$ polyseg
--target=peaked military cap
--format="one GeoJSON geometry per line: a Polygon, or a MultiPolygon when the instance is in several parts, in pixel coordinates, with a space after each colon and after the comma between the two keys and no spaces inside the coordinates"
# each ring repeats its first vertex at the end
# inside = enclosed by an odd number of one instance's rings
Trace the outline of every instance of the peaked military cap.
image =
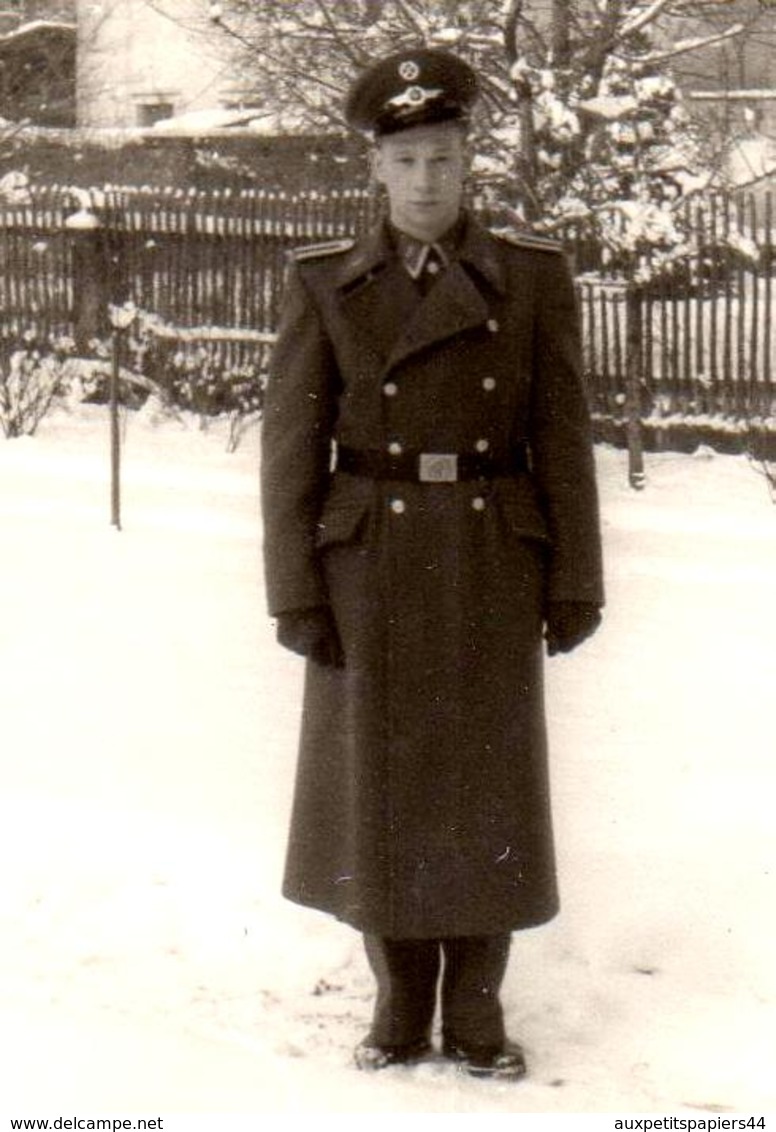
{"type": "Polygon", "coordinates": [[[346,121],[357,128],[381,136],[423,124],[466,119],[479,91],[478,79],[472,68],[460,58],[445,50],[433,48],[409,48],[385,58],[372,65],[355,80],[346,99],[345,110],[346,121]]]}

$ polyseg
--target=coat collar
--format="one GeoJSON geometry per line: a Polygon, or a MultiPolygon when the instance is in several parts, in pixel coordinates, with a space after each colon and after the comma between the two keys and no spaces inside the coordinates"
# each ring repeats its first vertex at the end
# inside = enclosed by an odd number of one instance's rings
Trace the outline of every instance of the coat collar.
{"type": "Polygon", "coordinates": [[[380,223],[359,239],[351,252],[347,253],[342,264],[337,283],[341,291],[348,291],[361,283],[367,283],[380,274],[394,254],[386,224],[380,223]]]}
{"type": "Polygon", "coordinates": [[[459,254],[459,259],[473,268],[486,280],[495,291],[502,295],[506,292],[507,287],[505,271],[497,240],[473,217],[469,214],[459,254]]]}
{"type": "MultiPolygon", "coordinates": [[[[396,254],[387,223],[383,221],[360,239],[343,263],[338,282],[340,289],[346,291],[361,284],[366,284],[379,277],[383,270],[396,254]]],[[[458,250],[457,257],[462,263],[471,267],[499,293],[503,294],[506,286],[504,271],[495,238],[470,214],[466,214],[464,231],[458,250]]]]}
{"type": "Polygon", "coordinates": [[[367,336],[369,352],[374,355],[379,369],[385,373],[414,354],[465,331],[485,324],[491,316],[490,306],[493,293],[503,294],[506,289],[505,269],[496,239],[468,215],[465,228],[456,256],[425,296],[421,297],[398,255],[387,226],[383,223],[365,235],[342,260],[335,283],[340,293],[344,315],[367,336]]]}

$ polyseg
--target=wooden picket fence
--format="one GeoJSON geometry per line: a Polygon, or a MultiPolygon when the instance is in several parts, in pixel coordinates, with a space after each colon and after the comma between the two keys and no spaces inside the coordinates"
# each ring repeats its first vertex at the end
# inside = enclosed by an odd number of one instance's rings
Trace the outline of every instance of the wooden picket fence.
{"type": "Polygon", "coordinates": [[[368,226],[374,215],[374,203],[368,193],[356,191],[324,196],[295,196],[263,191],[194,193],[140,194],[114,191],[107,194],[102,214],[112,260],[117,274],[114,285],[118,293],[161,316],[164,321],[185,327],[210,326],[266,332],[275,330],[278,322],[288,251],[296,245],[345,237],[368,226]]]}
{"type": "MultiPolygon", "coordinates": [[[[31,190],[28,199],[15,203],[0,202],[0,336],[17,335],[33,328],[38,337],[77,336],[86,298],[106,312],[108,303],[131,301],[172,328],[184,329],[183,349],[191,349],[199,337],[219,359],[241,366],[251,361],[263,369],[278,321],[288,252],[297,245],[348,236],[372,224],[378,212],[372,195],[359,190],[323,195],[294,195],[256,190],[240,192],[189,192],[158,188],[145,190],[113,188],[91,192],[90,208],[101,224],[96,231],[67,228],[68,220],[84,202],[67,188],[31,190]]],[[[95,336],[109,332],[105,316],[94,328],[95,336]]]]}
{"type": "MultiPolygon", "coordinates": [[[[776,241],[772,194],[714,198],[688,206],[682,220],[700,248],[694,256],[679,257],[672,270],[655,275],[651,254],[643,256],[637,273],[623,270],[599,253],[596,276],[577,274],[582,318],[585,368],[590,384],[594,413],[605,435],[624,419],[627,399],[635,396],[640,424],[657,447],[669,440],[674,447],[686,432],[688,444],[703,436],[730,450],[761,449],[763,434],[776,434],[776,241]],[[627,388],[635,368],[638,389],[627,388]]],[[[582,249],[590,263],[590,249],[582,249]]]]}
{"type": "MultiPolygon", "coordinates": [[[[0,337],[35,329],[43,335],[76,335],[85,314],[112,301],[130,300],[172,328],[186,328],[188,344],[200,338],[231,361],[264,367],[281,308],[287,253],[294,246],[357,234],[376,220],[378,205],[367,191],[297,195],[261,191],[219,192],[115,188],[92,192],[91,207],[101,223],[96,231],[68,229],[67,219],[81,204],[68,189],[36,190],[20,201],[0,203],[0,337]]],[[[648,434],[658,437],[689,431],[729,436],[732,447],[755,432],[776,433],[775,245],[772,196],[762,192],[759,197],[715,198],[688,207],[683,221],[701,249],[652,282],[648,255],[636,276],[570,230],[564,236],[576,270],[583,330],[584,366],[600,435],[616,435],[634,395],[634,354],[639,417],[648,434]]]]}
{"type": "Polygon", "coordinates": [[[74,322],[73,281],[73,247],[65,228],[65,219],[68,213],[74,211],[73,202],[59,191],[31,193],[30,198],[16,203],[0,200],[0,335],[6,338],[32,329],[54,335],[72,335],[74,322]]]}

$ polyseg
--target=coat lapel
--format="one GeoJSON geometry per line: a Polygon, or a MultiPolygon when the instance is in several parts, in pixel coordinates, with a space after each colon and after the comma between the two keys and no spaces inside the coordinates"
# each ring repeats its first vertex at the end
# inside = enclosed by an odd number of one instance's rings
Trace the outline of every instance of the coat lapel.
{"type": "Polygon", "coordinates": [[[478,284],[500,293],[504,287],[503,268],[493,239],[473,218],[469,217],[459,255],[423,298],[395,253],[384,226],[380,225],[362,239],[345,261],[338,283],[343,313],[357,331],[367,350],[382,371],[390,369],[414,354],[487,321],[489,314],[488,300],[478,284]]]}
{"type": "Polygon", "coordinates": [[[400,332],[388,359],[387,367],[392,368],[410,356],[428,347],[485,322],[488,316],[488,306],[484,297],[459,262],[453,262],[424,298],[418,300],[413,314],[400,332]]]}
{"type": "Polygon", "coordinates": [[[362,357],[371,359],[376,369],[382,372],[401,328],[405,326],[418,304],[417,290],[411,278],[395,255],[387,234],[382,225],[365,236],[347,259],[337,283],[339,291],[341,311],[358,339],[362,357]]]}
{"type": "Polygon", "coordinates": [[[413,354],[462,332],[485,323],[490,315],[488,290],[502,295],[505,288],[504,271],[495,239],[469,214],[458,257],[423,299],[419,301],[412,316],[395,342],[388,361],[389,368],[400,363],[413,354]]]}

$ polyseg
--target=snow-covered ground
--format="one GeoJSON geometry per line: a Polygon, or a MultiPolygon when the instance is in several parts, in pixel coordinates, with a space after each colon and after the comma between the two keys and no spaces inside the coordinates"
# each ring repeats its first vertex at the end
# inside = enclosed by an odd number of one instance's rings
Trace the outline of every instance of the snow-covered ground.
{"type": "Polygon", "coordinates": [[[604,629],[580,652],[547,665],[555,808],[564,908],[555,923],[517,937],[504,995],[510,1031],[527,1046],[531,1076],[517,1087],[474,1082],[438,1061],[368,1077],[351,1067],[351,1048],[369,1022],[371,986],[355,932],[281,901],[278,891],[294,765],[302,664],[275,646],[261,591],[256,430],[229,456],[223,431],[132,415],[125,429],[123,531],[109,527],[107,424],[101,409],[46,420],[36,437],[0,443],[0,851],[3,863],[0,914],[0,1111],[16,1116],[100,1113],[320,1113],[719,1112],[776,1110],[775,866],[773,681],[776,632],[776,512],[763,481],[742,458],[666,454],[648,458],[648,488],[638,495],[628,488],[624,453],[599,449],[610,599],[604,629]]]}

